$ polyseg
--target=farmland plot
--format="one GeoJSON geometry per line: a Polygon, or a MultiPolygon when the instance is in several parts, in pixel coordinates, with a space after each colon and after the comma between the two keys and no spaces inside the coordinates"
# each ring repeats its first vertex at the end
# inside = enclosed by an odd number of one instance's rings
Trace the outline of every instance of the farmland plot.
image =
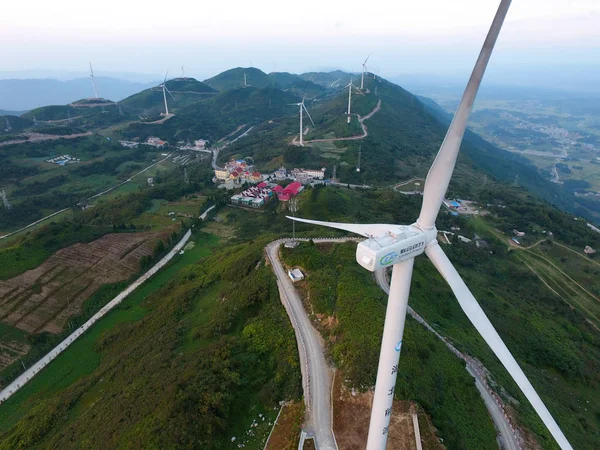
{"type": "MultiPolygon", "coordinates": [[[[87,244],[78,243],[58,251],[38,267],[8,280],[0,281],[0,321],[3,325],[30,333],[50,332],[59,333],[72,315],[78,313],[84,301],[104,284],[124,281],[139,271],[142,257],[151,255],[158,240],[166,238],[171,230],[159,232],[109,234],[87,244]]],[[[0,344],[3,356],[0,360],[0,370],[29,350],[21,344],[17,345],[6,336],[0,335],[0,344]]]]}

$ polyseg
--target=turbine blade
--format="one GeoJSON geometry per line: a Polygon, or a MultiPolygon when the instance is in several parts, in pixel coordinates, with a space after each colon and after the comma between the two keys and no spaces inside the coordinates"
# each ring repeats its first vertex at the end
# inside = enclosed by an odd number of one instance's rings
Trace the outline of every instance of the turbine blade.
{"type": "Polygon", "coordinates": [[[302,102],[301,105],[304,109],[310,120],[313,126],[315,126],[314,122],[313,122],[312,118],[309,113],[305,105],[304,106],[304,102],[302,102]]]}
{"type": "Polygon", "coordinates": [[[166,84],[164,87],[165,89],[173,99],[174,101],[175,99],[173,95],[168,89],[166,86],[166,84]]]}
{"type": "Polygon", "coordinates": [[[321,221],[305,219],[296,217],[286,216],[289,219],[299,222],[347,231],[356,234],[366,237],[379,236],[391,231],[396,231],[400,228],[405,228],[404,226],[389,224],[360,224],[342,223],[321,221]]]}
{"type": "Polygon", "coordinates": [[[450,286],[463,311],[512,377],[562,449],[567,450],[572,450],[571,446],[539,396],[489,320],[485,313],[468,288],[444,252],[437,243],[428,247],[425,252],[434,265],[450,286]]]}
{"type": "Polygon", "coordinates": [[[371,55],[370,53],[367,58],[365,60],[363,64],[363,65],[367,65],[366,64],[371,55]]]}
{"type": "Polygon", "coordinates": [[[460,103],[437,155],[430,169],[425,182],[422,208],[417,223],[425,229],[433,227],[452,175],[471,109],[498,36],[512,0],[501,0],[500,4],[482,48],[460,103]]]}
{"type": "Polygon", "coordinates": [[[168,69],[167,71],[164,78],[164,82],[162,83],[165,83],[168,75],[168,69]]]}

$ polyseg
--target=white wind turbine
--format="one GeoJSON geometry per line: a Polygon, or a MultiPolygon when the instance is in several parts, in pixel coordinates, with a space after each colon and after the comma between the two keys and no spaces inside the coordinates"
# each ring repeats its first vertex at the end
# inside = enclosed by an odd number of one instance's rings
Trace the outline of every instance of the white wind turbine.
{"type": "Polygon", "coordinates": [[[347,88],[349,89],[348,94],[348,100],[347,119],[347,123],[349,124],[351,120],[351,100],[352,88],[356,89],[358,94],[363,95],[361,91],[355,86],[354,87],[352,79],[351,77],[350,83],[343,88],[347,88]]]}
{"type": "Polygon", "coordinates": [[[288,217],[294,220],[348,231],[369,238],[357,245],[356,257],[358,263],[369,271],[373,271],[393,266],[390,290],[387,306],[367,446],[367,450],[385,450],[397,373],[414,260],[418,255],[425,253],[449,285],[464,312],[510,374],[559,445],[564,450],[572,448],[552,416],[478,303],[436,240],[437,232],[435,222],[452,175],[471,109],[494,46],[512,0],[502,0],[465,90],[463,96],[438,153],[430,169],[425,182],[421,212],[416,222],[410,226],[387,224],[353,224],[324,222],[288,217]]]}
{"type": "Polygon", "coordinates": [[[364,86],[364,81],[365,75],[367,68],[366,69],[366,64],[371,55],[370,53],[368,56],[362,64],[362,69],[361,84],[360,89],[363,90],[364,86]]]}
{"type": "Polygon", "coordinates": [[[172,94],[168,89],[166,86],[166,80],[168,73],[168,71],[167,71],[163,82],[159,87],[163,88],[162,89],[164,101],[165,109],[165,116],[169,116],[169,112],[168,107],[166,93],[168,92],[171,97],[175,100],[174,96],[172,94]]]}
{"type": "Polygon", "coordinates": [[[302,101],[303,102],[290,104],[288,105],[299,106],[300,131],[299,145],[303,147],[303,108],[314,127],[315,125],[304,103],[304,99],[303,97],[302,101]]]}
{"type": "Polygon", "coordinates": [[[90,70],[90,76],[92,79],[93,86],[95,98],[99,98],[98,97],[97,91],[95,83],[95,78],[93,70],[91,61],[89,62],[90,70]]]}

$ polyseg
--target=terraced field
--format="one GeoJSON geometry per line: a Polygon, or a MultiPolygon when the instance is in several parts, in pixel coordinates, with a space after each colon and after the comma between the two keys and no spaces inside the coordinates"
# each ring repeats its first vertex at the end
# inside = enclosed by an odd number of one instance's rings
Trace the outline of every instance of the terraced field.
{"type": "Polygon", "coordinates": [[[78,243],[58,251],[38,267],[8,280],[0,281],[0,354],[0,370],[28,351],[29,347],[26,343],[13,337],[11,331],[21,331],[27,333],[58,333],[63,329],[69,318],[80,310],[84,301],[97,291],[102,285],[126,280],[140,270],[140,261],[143,257],[152,255],[158,239],[164,239],[172,230],[160,232],[130,233],[109,234],[87,244],[78,243]]]}

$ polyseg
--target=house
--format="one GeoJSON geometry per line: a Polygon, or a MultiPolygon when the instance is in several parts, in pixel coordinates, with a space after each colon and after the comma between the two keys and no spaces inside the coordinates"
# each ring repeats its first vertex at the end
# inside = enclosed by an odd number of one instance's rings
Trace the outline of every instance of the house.
{"type": "Polygon", "coordinates": [[[304,279],[304,275],[303,274],[300,270],[296,268],[288,271],[288,275],[292,281],[293,282],[295,282],[300,281],[304,279]]]}
{"type": "Polygon", "coordinates": [[[218,180],[227,180],[229,176],[229,174],[227,170],[223,169],[215,169],[215,176],[217,179],[218,180]]]}
{"type": "Polygon", "coordinates": [[[279,180],[287,178],[287,172],[285,168],[284,167],[280,167],[279,169],[274,172],[275,178],[279,180]]]}
{"type": "Polygon", "coordinates": [[[300,182],[293,182],[284,188],[282,193],[291,196],[295,196],[299,194],[304,188],[300,182]]]}

